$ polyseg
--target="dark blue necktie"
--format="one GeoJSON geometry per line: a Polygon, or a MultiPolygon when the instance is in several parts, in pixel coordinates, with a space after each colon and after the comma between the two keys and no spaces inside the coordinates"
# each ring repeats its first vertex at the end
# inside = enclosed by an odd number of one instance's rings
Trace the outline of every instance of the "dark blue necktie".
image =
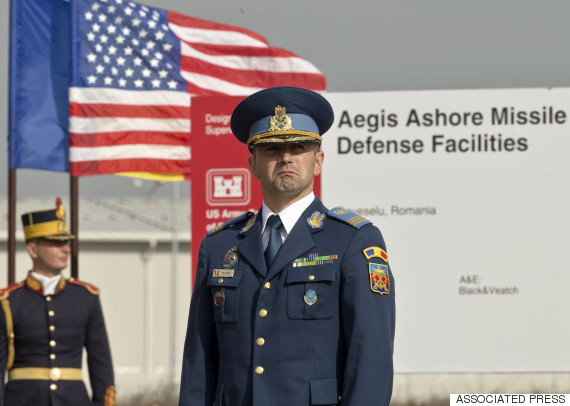
{"type": "Polygon", "coordinates": [[[265,251],[265,258],[268,269],[278,252],[282,244],[280,230],[283,224],[281,220],[278,215],[272,215],[267,219],[267,224],[270,228],[269,240],[267,247],[265,251]]]}

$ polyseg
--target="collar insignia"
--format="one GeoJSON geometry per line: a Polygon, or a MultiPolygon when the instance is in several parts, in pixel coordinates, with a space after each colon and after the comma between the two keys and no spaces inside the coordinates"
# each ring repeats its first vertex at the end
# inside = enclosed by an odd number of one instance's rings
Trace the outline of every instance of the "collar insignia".
{"type": "Polygon", "coordinates": [[[320,228],[323,226],[323,222],[325,215],[319,212],[320,211],[315,211],[307,220],[308,224],[314,229],[316,228],[320,228]]]}
{"type": "Polygon", "coordinates": [[[247,231],[248,230],[255,224],[255,219],[256,221],[257,214],[250,218],[246,224],[242,229],[240,232],[242,233],[247,231]]]}

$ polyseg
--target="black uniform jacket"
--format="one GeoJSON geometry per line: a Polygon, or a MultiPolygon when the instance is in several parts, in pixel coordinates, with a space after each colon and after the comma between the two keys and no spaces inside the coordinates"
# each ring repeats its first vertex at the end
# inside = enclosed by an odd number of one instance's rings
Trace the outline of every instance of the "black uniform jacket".
{"type": "Polygon", "coordinates": [[[231,222],[202,241],[191,304],[183,358],[180,406],[238,406],[345,405],[354,406],[373,405],[388,406],[391,398],[393,375],[393,343],[395,323],[394,282],[387,261],[384,242],[379,230],[364,218],[342,209],[327,210],[316,197],[294,226],[268,270],[265,263],[261,239],[261,215],[231,222]]]}
{"type": "Polygon", "coordinates": [[[67,280],[62,277],[56,293],[44,297],[41,283],[29,274],[26,281],[12,285],[0,292],[0,302],[2,306],[0,313],[0,360],[1,382],[3,406],[113,406],[115,398],[114,377],[110,349],[97,287],[71,278],[67,280]],[[14,379],[4,385],[4,379],[7,369],[13,371],[30,371],[19,368],[50,369],[82,369],[83,348],[87,349],[87,363],[93,395],[89,398],[85,385],[82,380],[57,379],[57,375],[50,375],[50,379],[14,379]]]}

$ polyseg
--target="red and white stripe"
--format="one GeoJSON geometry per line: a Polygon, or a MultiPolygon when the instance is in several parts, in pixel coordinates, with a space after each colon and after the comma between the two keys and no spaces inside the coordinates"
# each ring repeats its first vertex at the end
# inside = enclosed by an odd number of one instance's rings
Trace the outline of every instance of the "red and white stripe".
{"type": "Polygon", "coordinates": [[[263,37],[246,29],[203,20],[168,11],[169,27],[181,41],[181,75],[187,82],[187,93],[171,91],[137,91],[102,88],[70,88],[69,96],[70,106],[70,173],[75,176],[83,176],[121,172],[145,172],[182,174],[189,178],[190,172],[190,116],[191,96],[224,94],[229,95],[247,95],[268,87],[285,85],[302,87],[321,92],[326,89],[326,78],[313,64],[285,50],[269,46],[263,37]]]}
{"type": "Polygon", "coordinates": [[[75,176],[85,176],[105,173],[128,172],[183,173],[189,175],[190,145],[190,94],[172,91],[136,91],[101,88],[70,88],[69,94],[70,108],[69,126],[70,142],[70,173],[75,176]]]}

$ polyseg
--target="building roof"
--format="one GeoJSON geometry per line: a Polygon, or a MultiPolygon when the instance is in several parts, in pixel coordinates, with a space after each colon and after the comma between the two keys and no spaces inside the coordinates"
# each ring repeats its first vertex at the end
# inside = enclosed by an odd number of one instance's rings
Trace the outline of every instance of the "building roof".
{"type": "MultiPolygon", "coordinates": [[[[169,198],[161,197],[102,197],[100,198],[79,198],[79,236],[81,241],[170,241],[175,238],[182,242],[190,242],[190,198],[181,198],[176,202],[169,198]]],[[[21,215],[28,212],[55,208],[55,198],[37,197],[17,198],[16,205],[16,237],[19,242],[24,240],[21,222],[21,215]]],[[[8,197],[0,197],[0,241],[6,241],[8,237],[8,197]]],[[[71,211],[69,198],[62,198],[66,211],[66,216],[69,224],[71,211]]]]}

